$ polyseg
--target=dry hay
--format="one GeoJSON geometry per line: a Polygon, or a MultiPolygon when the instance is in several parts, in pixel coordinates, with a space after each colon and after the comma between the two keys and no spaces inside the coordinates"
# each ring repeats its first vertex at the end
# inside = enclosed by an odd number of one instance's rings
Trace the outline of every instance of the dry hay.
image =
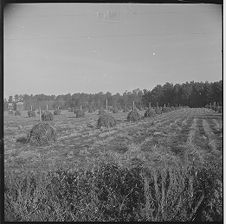
{"type": "Polygon", "coordinates": [[[84,117],[85,116],[85,112],[83,110],[79,109],[77,110],[75,110],[74,113],[76,114],[76,118],[84,117]]]}
{"type": "Polygon", "coordinates": [[[17,110],[16,112],[15,110],[15,116],[21,116],[21,112],[17,110]]]}
{"type": "Polygon", "coordinates": [[[156,114],[155,110],[152,108],[148,108],[145,112],[144,117],[154,117],[156,114]]]}
{"type": "Polygon", "coordinates": [[[136,109],[133,109],[133,110],[129,112],[127,116],[127,120],[130,121],[134,122],[140,120],[141,118],[141,116],[136,109]]]}
{"type": "Polygon", "coordinates": [[[53,119],[53,114],[52,113],[48,111],[44,111],[41,116],[41,120],[44,121],[52,121],[53,119]]]}
{"type": "Polygon", "coordinates": [[[103,126],[103,127],[107,127],[107,128],[111,127],[116,126],[116,120],[109,114],[105,112],[106,113],[101,114],[97,122],[97,128],[99,128],[103,126]]]}
{"type": "Polygon", "coordinates": [[[156,107],[155,109],[155,113],[158,114],[162,114],[162,108],[160,107],[156,107]]]}
{"type": "Polygon", "coordinates": [[[58,110],[58,109],[54,111],[54,115],[60,115],[61,114],[61,110],[58,110]]]}
{"type": "Polygon", "coordinates": [[[8,113],[10,115],[14,115],[14,112],[11,110],[9,110],[8,113]]]}
{"type": "Polygon", "coordinates": [[[36,115],[35,111],[28,111],[28,117],[36,117],[36,115]]]}
{"type": "Polygon", "coordinates": [[[41,122],[35,125],[34,125],[30,132],[28,136],[28,142],[33,145],[39,145],[37,146],[44,145],[49,145],[51,142],[56,141],[56,132],[55,130],[49,123],[45,122],[41,122]]]}

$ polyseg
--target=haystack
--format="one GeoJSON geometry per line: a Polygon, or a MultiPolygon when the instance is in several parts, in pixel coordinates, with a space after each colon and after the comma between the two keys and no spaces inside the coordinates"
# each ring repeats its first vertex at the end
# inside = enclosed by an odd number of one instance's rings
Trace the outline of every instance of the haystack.
{"type": "Polygon", "coordinates": [[[141,115],[138,113],[137,109],[134,108],[133,110],[129,112],[127,116],[127,120],[130,121],[134,122],[140,120],[141,119],[141,115]]]}
{"type": "Polygon", "coordinates": [[[144,117],[154,117],[156,114],[155,110],[152,108],[148,108],[145,112],[144,117]]]}
{"type": "Polygon", "coordinates": [[[158,114],[162,114],[162,108],[160,107],[156,107],[155,109],[155,113],[158,114]]]}
{"type": "Polygon", "coordinates": [[[49,145],[51,142],[56,141],[56,132],[55,130],[49,123],[45,122],[41,122],[35,125],[34,125],[30,132],[28,136],[28,142],[30,142],[30,144],[39,146],[42,145],[49,145]]]}
{"type": "Polygon", "coordinates": [[[54,111],[54,115],[60,115],[61,114],[61,110],[58,109],[54,111]]]}
{"type": "Polygon", "coordinates": [[[52,113],[48,111],[44,111],[41,116],[41,120],[44,121],[52,121],[53,119],[53,114],[52,113]]]}
{"type": "Polygon", "coordinates": [[[76,118],[84,117],[85,116],[85,112],[83,110],[79,109],[77,110],[75,110],[74,113],[76,114],[76,118]]]}
{"type": "Polygon", "coordinates": [[[109,114],[105,112],[106,113],[101,114],[97,122],[97,128],[99,128],[103,126],[103,127],[107,127],[107,128],[111,127],[116,126],[116,120],[109,114]]]}
{"type": "Polygon", "coordinates": [[[15,112],[15,116],[21,116],[21,112],[17,110],[15,112]]]}
{"type": "Polygon", "coordinates": [[[28,111],[28,117],[36,117],[36,115],[35,111],[28,111]]]}

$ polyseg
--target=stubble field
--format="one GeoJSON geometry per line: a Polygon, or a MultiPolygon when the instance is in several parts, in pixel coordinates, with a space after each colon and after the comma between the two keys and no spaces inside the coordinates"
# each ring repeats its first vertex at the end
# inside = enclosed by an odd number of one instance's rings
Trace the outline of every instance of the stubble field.
{"type": "Polygon", "coordinates": [[[184,108],[159,115],[152,118],[145,118],[136,123],[126,121],[127,113],[120,112],[112,115],[117,119],[117,127],[96,129],[98,114],[86,114],[85,118],[76,118],[74,113],[63,111],[61,115],[54,116],[54,120],[50,123],[55,127],[57,134],[57,141],[49,146],[33,146],[16,142],[19,137],[27,135],[34,124],[39,122],[39,118],[28,118],[26,112],[20,116],[4,115],[4,125],[5,197],[5,219],[11,221],[135,221],[183,221],[200,220],[205,221],[222,220],[222,114],[203,108],[184,108]],[[60,187],[59,192],[47,191],[49,184],[60,187]],[[35,188],[31,183],[32,177],[35,181],[35,188]],[[50,197],[52,202],[45,200],[50,197]],[[55,177],[56,183],[51,182],[55,177]],[[25,178],[26,186],[23,185],[25,178]]]}

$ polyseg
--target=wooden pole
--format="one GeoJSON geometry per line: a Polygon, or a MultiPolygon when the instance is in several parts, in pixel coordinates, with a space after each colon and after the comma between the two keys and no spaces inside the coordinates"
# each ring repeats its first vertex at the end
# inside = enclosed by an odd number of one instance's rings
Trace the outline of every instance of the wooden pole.
{"type": "Polygon", "coordinates": [[[133,102],[132,110],[134,110],[135,106],[134,101],[133,102]]]}
{"type": "Polygon", "coordinates": [[[82,112],[82,105],[80,105],[80,109],[82,112]]]}
{"type": "Polygon", "coordinates": [[[106,97],[106,110],[108,110],[108,101],[106,97]]]}
{"type": "Polygon", "coordinates": [[[46,106],[46,110],[48,111],[48,103],[46,106]]]}
{"type": "Polygon", "coordinates": [[[151,108],[151,102],[149,102],[149,108],[151,108]]]}
{"type": "Polygon", "coordinates": [[[41,107],[39,107],[39,116],[41,122],[41,107]]]}
{"type": "Polygon", "coordinates": [[[32,106],[31,104],[31,109],[30,109],[32,112],[32,106]]]}

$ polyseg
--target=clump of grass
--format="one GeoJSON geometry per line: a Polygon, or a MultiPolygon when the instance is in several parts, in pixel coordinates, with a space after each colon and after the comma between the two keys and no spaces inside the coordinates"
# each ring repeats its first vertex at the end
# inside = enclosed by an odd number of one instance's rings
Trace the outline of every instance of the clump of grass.
{"type": "Polygon", "coordinates": [[[97,124],[97,128],[103,127],[107,127],[108,128],[116,126],[116,120],[109,114],[105,112],[106,113],[101,114],[99,118],[98,119],[97,124]]]}
{"type": "Polygon", "coordinates": [[[47,145],[54,141],[56,141],[56,132],[54,128],[48,123],[44,122],[37,123],[39,124],[34,125],[30,132],[28,136],[28,140],[26,141],[30,142],[33,145],[47,145]]]}

